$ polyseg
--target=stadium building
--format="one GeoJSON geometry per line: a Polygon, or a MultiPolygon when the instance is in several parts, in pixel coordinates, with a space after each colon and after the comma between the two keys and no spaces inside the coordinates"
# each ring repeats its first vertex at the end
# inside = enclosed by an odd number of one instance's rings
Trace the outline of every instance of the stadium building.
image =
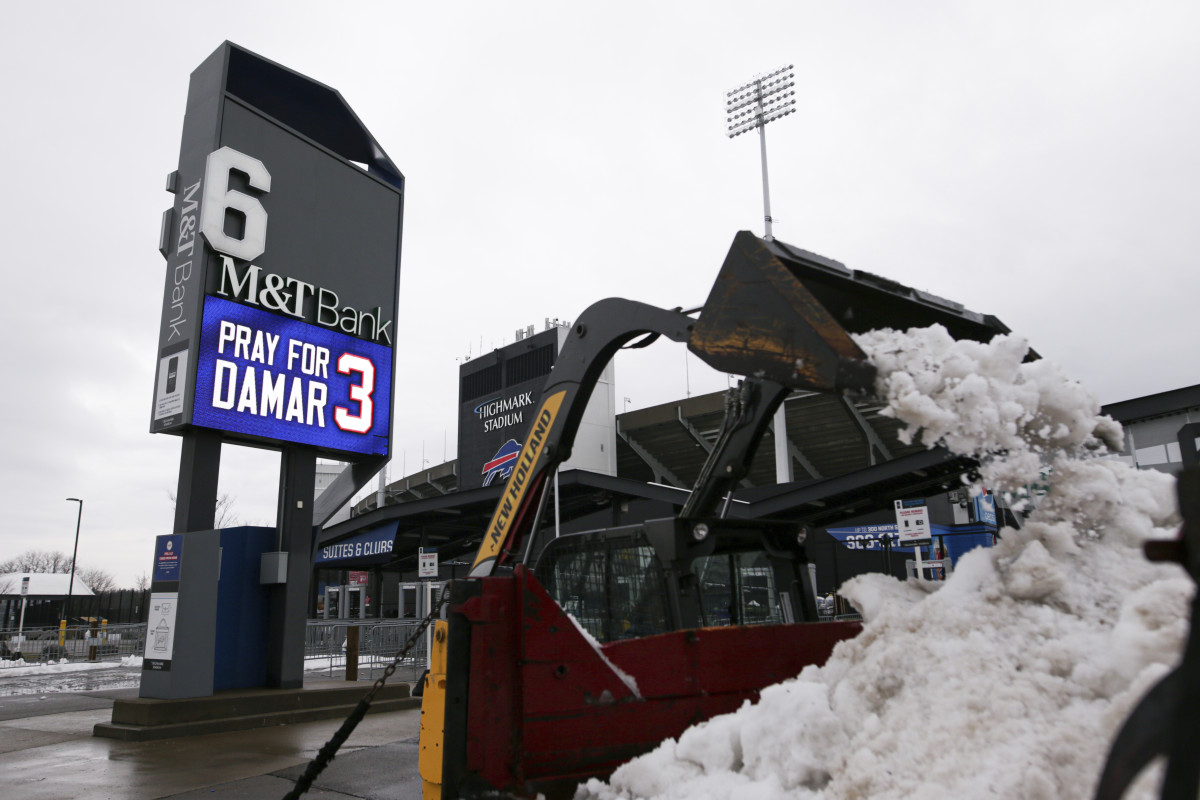
{"type": "MultiPolygon", "coordinates": [[[[494,509],[567,330],[549,321],[544,331],[520,330],[516,342],[463,364],[459,374],[458,458],[388,481],[322,529],[316,551],[311,616],[328,618],[415,617],[426,607],[424,584],[464,576],[494,509]],[[436,578],[419,578],[420,553],[436,563],[436,578]]],[[[966,548],[989,542],[997,527],[1015,520],[1004,504],[969,498],[958,478],[966,462],[946,452],[900,442],[898,421],[880,414],[880,405],[832,394],[795,392],[784,403],[782,442],[769,430],[729,508],[730,517],[788,519],[808,527],[820,594],[831,593],[847,578],[865,571],[887,571],[904,576],[906,558],[885,548],[879,534],[896,520],[880,501],[912,496],[916,486],[927,501],[930,520],[952,560],[966,548]]],[[[613,364],[609,365],[592,397],[571,456],[555,476],[538,540],[541,544],[558,535],[634,523],[675,514],[682,507],[724,419],[724,391],[623,413],[616,412],[613,364]]],[[[1140,467],[1175,471],[1184,463],[1177,437],[1180,427],[1200,418],[1199,386],[1112,404],[1103,410],[1126,426],[1126,449],[1119,457],[1140,467]]]]}

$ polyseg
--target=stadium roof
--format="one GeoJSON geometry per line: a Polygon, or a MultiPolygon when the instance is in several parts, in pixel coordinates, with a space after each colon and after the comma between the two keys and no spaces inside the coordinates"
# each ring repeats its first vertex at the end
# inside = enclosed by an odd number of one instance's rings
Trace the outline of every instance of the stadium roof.
{"type": "Polygon", "coordinates": [[[20,596],[23,578],[30,577],[28,596],[49,597],[67,596],[69,588],[72,596],[91,596],[95,593],[76,574],[72,583],[70,573],[18,573],[0,574],[0,596],[20,596]]]}
{"type": "MultiPolygon", "coordinates": [[[[787,518],[803,524],[825,526],[892,503],[893,499],[919,491],[937,492],[959,483],[959,476],[975,467],[974,461],[900,440],[901,423],[880,414],[881,405],[828,393],[794,393],[785,405],[793,481],[776,483],[773,433],[769,431],[759,446],[748,475],[735,495],[729,516],[787,518]]],[[[558,515],[577,531],[582,524],[604,527],[622,523],[621,506],[653,504],[657,516],[671,516],[683,505],[718,434],[724,414],[724,391],[617,415],[618,474],[614,477],[572,469],[559,474],[558,515]]],[[[337,541],[382,524],[399,521],[393,566],[415,566],[417,546],[437,547],[441,562],[472,556],[503,489],[500,485],[457,492],[457,462],[449,461],[389,483],[384,508],[378,508],[378,493],[373,493],[355,506],[356,517],[321,531],[320,544],[337,541]]]]}

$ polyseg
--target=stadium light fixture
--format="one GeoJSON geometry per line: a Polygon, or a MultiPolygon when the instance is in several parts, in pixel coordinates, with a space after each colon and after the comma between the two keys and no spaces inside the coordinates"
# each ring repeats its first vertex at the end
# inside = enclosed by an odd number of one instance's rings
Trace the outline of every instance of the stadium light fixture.
{"type": "Polygon", "coordinates": [[[727,137],[732,138],[755,129],[759,130],[764,206],[765,240],[773,240],[772,219],[770,208],[765,129],[766,124],[795,112],[793,65],[789,64],[731,90],[726,93],[727,137]]]}

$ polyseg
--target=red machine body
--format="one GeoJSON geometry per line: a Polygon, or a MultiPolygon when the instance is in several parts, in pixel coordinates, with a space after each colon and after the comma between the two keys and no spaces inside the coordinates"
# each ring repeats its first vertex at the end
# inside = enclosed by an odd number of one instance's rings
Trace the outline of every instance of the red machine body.
{"type": "Polygon", "coordinates": [[[455,586],[473,595],[451,599],[451,630],[469,628],[469,636],[449,640],[448,686],[466,686],[466,692],[448,692],[443,782],[443,796],[460,796],[499,791],[523,796],[570,797],[579,781],[608,775],[624,761],[648,751],[693,724],[740,707],[745,700],[756,700],[761,689],[798,674],[806,665],[823,663],[840,640],[856,636],[861,626],[853,622],[699,628],[600,644],[582,632],[525,567],[518,566],[513,575],[460,582],[455,586]]]}

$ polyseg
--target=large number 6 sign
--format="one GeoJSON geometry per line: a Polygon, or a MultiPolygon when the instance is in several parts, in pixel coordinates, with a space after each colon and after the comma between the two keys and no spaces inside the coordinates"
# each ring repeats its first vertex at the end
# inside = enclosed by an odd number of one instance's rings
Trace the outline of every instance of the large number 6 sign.
{"type": "Polygon", "coordinates": [[[358,373],[362,379],[360,384],[351,384],[349,394],[351,400],[359,403],[359,411],[357,415],[351,413],[349,409],[341,406],[334,406],[334,419],[339,429],[355,433],[364,434],[370,430],[373,424],[373,402],[370,398],[374,388],[375,368],[371,360],[344,352],[337,361],[337,373],[344,374],[358,373]]]}
{"type": "Polygon", "coordinates": [[[209,154],[206,165],[200,223],[200,231],[214,250],[248,261],[258,257],[265,251],[267,213],[259,200],[249,195],[228,188],[231,169],[246,174],[250,187],[265,192],[270,192],[271,176],[261,161],[226,146],[209,154]],[[239,212],[245,217],[244,236],[240,239],[232,238],[224,230],[228,210],[239,212]]]}

